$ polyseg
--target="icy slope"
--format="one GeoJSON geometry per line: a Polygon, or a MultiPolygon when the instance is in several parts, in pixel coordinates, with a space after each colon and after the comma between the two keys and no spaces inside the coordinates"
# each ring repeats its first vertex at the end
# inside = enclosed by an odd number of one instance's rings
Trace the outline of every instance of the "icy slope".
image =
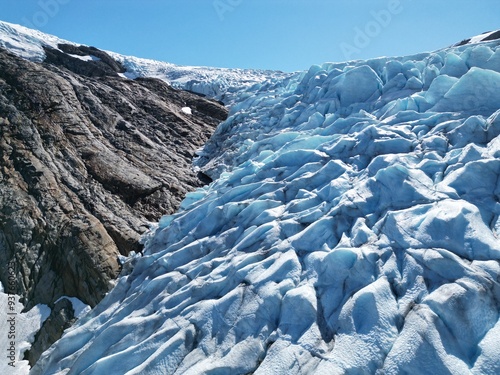
{"type": "Polygon", "coordinates": [[[301,76],[278,83],[264,83],[259,92],[244,96],[201,153],[196,165],[216,179],[211,185],[188,195],[179,213],[163,218],[146,239],[145,257],[130,258],[115,289],[43,356],[31,374],[403,374],[500,374],[500,239],[500,49],[498,41],[451,48],[429,54],[315,66],[301,76]]]}
{"type": "MultiPolygon", "coordinates": [[[[241,89],[250,87],[266,80],[291,76],[292,74],[274,71],[267,71],[247,69],[234,69],[202,67],[181,66],[169,63],[123,55],[107,51],[114,59],[122,63],[128,71],[124,74],[129,78],[146,77],[152,77],[164,80],[176,87],[188,90],[222,100],[227,103],[232,103],[236,95],[241,89]]],[[[0,21],[0,46],[9,50],[17,55],[32,61],[42,62],[46,57],[42,46],[47,45],[54,48],[59,44],[77,44],[34,30],[18,25],[0,21]]]]}

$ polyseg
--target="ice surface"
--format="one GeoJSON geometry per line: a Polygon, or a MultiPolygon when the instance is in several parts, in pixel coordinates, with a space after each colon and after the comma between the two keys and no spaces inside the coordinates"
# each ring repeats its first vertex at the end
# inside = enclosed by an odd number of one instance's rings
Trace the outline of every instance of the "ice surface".
{"type": "Polygon", "coordinates": [[[442,98],[432,109],[439,112],[444,111],[458,111],[465,110],[477,112],[484,111],[489,114],[493,110],[498,109],[498,105],[500,97],[500,73],[494,71],[473,67],[465,74],[444,94],[442,98]]]}
{"type": "Polygon", "coordinates": [[[220,125],[195,162],[197,168],[213,178],[213,183],[187,195],[178,213],[163,218],[145,237],[144,257],[130,257],[114,290],[95,308],[65,333],[62,339],[45,352],[31,374],[368,374],[498,374],[500,361],[499,324],[500,224],[500,73],[498,40],[410,56],[318,65],[296,75],[268,80],[236,93],[229,118],[220,125]]]}

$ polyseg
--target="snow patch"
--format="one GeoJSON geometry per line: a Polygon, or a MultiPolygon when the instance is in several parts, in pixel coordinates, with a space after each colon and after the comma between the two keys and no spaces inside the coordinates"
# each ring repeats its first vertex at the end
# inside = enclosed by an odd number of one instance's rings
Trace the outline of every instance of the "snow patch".
{"type": "Polygon", "coordinates": [[[74,315],[76,318],[80,318],[90,311],[91,307],[75,297],[62,296],[57,300],[53,303],[56,304],[63,299],[66,299],[70,301],[72,305],[74,311],[74,315]]]}
{"type": "Polygon", "coordinates": [[[0,293],[0,306],[2,306],[0,329],[1,342],[0,347],[3,357],[0,363],[0,373],[12,375],[28,375],[30,368],[28,361],[23,359],[25,351],[30,349],[35,337],[35,335],[50,314],[50,308],[45,305],[37,305],[27,312],[23,312],[23,306],[19,301],[20,297],[16,295],[6,294],[2,290],[0,293]]]}
{"type": "Polygon", "coordinates": [[[92,55],[83,56],[79,55],[69,54],[68,55],[74,58],[76,58],[83,61],[100,61],[100,58],[97,57],[92,55]]]}

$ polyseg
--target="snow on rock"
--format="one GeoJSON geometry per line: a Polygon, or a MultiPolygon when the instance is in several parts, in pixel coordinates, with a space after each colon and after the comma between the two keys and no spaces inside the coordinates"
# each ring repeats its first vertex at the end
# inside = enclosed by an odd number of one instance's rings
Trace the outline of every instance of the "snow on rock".
{"type": "Polygon", "coordinates": [[[189,107],[182,107],[181,110],[183,113],[190,115],[192,114],[192,109],[189,107]]]}
{"type": "Polygon", "coordinates": [[[500,260],[500,106],[498,40],[406,57],[318,65],[299,75],[264,83],[240,93],[230,115],[199,154],[195,167],[215,179],[211,184],[187,195],[179,212],[162,219],[145,238],[145,256],[129,259],[114,290],[94,309],[64,334],[61,340],[44,353],[31,374],[216,374],[403,374],[497,374],[499,370],[500,260]]]}
{"type": "Polygon", "coordinates": [[[486,41],[500,39],[500,30],[495,30],[497,31],[490,31],[473,37],[468,39],[466,39],[456,45],[472,44],[475,44],[486,41]]]}
{"type": "Polygon", "coordinates": [[[91,307],[75,297],[62,296],[57,300],[54,302],[54,306],[58,302],[63,299],[66,299],[70,301],[72,305],[74,312],[74,316],[75,318],[79,318],[90,311],[91,307]]]}

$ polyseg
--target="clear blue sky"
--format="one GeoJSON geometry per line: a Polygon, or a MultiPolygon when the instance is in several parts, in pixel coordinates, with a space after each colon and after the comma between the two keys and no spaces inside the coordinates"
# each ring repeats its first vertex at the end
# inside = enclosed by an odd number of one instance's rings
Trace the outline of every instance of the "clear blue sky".
{"type": "Polygon", "coordinates": [[[438,49],[483,32],[500,28],[500,0],[494,0],[224,0],[0,0],[0,20],[30,26],[65,39],[121,53],[186,65],[271,69],[287,71],[303,70],[316,63],[408,54],[438,49]]]}

